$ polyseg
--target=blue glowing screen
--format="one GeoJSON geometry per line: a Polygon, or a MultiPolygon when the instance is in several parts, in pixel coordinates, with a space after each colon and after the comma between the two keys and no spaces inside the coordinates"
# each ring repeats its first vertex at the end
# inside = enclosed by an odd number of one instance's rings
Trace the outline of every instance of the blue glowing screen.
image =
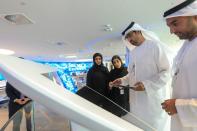
{"type": "Polygon", "coordinates": [[[64,85],[64,87],[72,92],[76,93],[75,92],[77,91],[77,87],[75,83],[76,83],[75,78],[74,80],[73,76],[76,76],[83,73],[87,73],[87,72],[92,65],[94,63],[90,62],[37,62],[40,63],[45,64],[50,66],[52,67],[56,67],[58,69],[57,73],[62,81],[64,85]]]}

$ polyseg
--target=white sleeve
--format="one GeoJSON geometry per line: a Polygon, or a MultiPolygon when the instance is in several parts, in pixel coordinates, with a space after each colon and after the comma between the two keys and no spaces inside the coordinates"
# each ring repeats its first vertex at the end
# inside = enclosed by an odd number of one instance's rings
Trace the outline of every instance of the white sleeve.
{"type": "MultiPolygon", "coordinates": [[[[131,73],[132,69],[131,58],[129,58],[130,60],[129,59],[130,63],[128,66],[127,71],[128,69],[128,74],[125,76],[121,78],[121,81],[122,85],[126,85],[125,86],[129,85],[129,81],[130,77],[132,77],[131,73]]],[[[131,57],[131,56],[130,55],[130,57],[131,57]]]]}
{"type": "Polygon", "coordinates": [[[129,85],[129,77],[130,73],[127,74],[127,75],[121,78],[121,81],[122,85],[126,85],[124,86],[129,85]]]}
{"type": "Polygon", "coordinates": [[[158,90],[162,88],[166,88],[165,87],[170,80],[170,63],[165,52],[161,47],[162,46],[156,45],[158,46],[154,46],[157,48],[154,48],[154,55],[153,59],[154,59],[156,64],[157,64],[158,73],[154,75],[154,76],[149,79],[142,81],[142,82],[144,85],[145,89],[148,94],[153,94],[158,90]]]}
{"type": "Polygon", "coordinates": [[[176,99],[175,105],[178,113],[179,118],[181,122],[184,127],[197,127],[197,99],[176,99]]]}

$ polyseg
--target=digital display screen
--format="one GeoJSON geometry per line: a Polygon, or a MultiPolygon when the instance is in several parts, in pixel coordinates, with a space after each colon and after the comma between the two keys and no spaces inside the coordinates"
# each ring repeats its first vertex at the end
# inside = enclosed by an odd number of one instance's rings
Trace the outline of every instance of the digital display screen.
{"type": "Polygon", "coordinates": [[[70,91],[75,93],[78,90],[77,85],[76,76],[80,76],[81,75],[86,74],[92,65],[94,63],[90,62],[37,62],[40,63],[45,64],[50,66],[52,67],[56,67],[58,69],[57,73],[60,78],[61,79],[63,84],[66,89],[70,90],[70,91]]]}

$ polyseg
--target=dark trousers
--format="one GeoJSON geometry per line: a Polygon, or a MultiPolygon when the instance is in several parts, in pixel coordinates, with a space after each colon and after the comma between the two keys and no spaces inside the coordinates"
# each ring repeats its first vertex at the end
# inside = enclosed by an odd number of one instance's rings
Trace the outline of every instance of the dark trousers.
{"type": "Polygon", "coordinates": [[[8,107],[9,109],[9,118],[11,118],[14,114],[14,117],[12,121],[13,121],[13,131],[20,131],[20,127],[23,116],[23,108],[25,112],[26,121],[26,125],[27,131],[31,131],[32,129],[31,116],[32,104],[30,104],[30,103],[24,106],[24,107],[15,103],[10,102],[8,107]]]}

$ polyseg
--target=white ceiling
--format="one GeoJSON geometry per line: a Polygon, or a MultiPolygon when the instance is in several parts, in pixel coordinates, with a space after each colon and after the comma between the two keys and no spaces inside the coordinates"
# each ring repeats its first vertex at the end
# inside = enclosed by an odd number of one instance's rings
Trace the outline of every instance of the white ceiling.
{"type": "Polygon", "coordinates": [[[131,21],[135,21],[147,28],[152,30],[158,34],[162,40],[169,44],[173,43],[175,39],[169,39],[169,32],[162,17],[163,12],[170,7],[173,0],[0,0],[0,15],[10,14],[23,13],[34,22],[34,24],[18,25],[11,24],[1,18],[0,21],[0,48],[9,49],[15,51],[15,55],[25,57],[25,58],[50,61],[64,61],[67,59],[58,57],[60,54],[69,55],[77,55],[77,59],[83,59],[92,58],[92,54],[96,52],[101,52],[106,58],[110,58],[113,55],[118,54],[123,56],[125,52],[125,48],[121,41],[120,33],[131,21]],[[113,32],[106,32],[104,29],[106,24],[110,24],[113,28],[113,32]],[[64,43],[61,46],[56,43],[64,43]]]}

